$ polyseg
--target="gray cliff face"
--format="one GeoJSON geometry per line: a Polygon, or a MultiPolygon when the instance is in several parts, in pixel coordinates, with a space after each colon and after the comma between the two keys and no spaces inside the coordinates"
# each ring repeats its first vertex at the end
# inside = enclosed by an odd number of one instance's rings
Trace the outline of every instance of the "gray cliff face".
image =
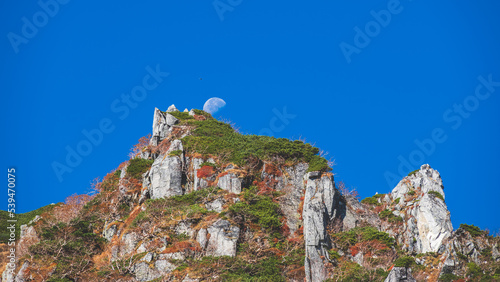
{"type": "Polygon", "coordinates": [[[181,159],[177,156],[159,156],[154,162],[150,170],[145,177],[144,185],[148,188],[151,199],[155,199],[174,196],[184,194],[181,185],[182,178],[181,165],[181,159]]]}
{"type": "Polygon", "coordinates": [[[218,183],[218,187],[224,190],[231,192],[231,193],[240,194],[242,190],[242,180],[237,174],[233,173],[229,171],[226,171],[226,174],[221,177],[219,177],[218,183]]]}
{"type": "Polygon", "coordinates": [[[329,174],[320,176],[319,172],[311,172],[306,175],[306,188],[303,211],[304,235],[306,254],[305,265],[306,281],[324,281],[327,277],[327,272],[325,266],[327,262],[328,256],[327,250],[329,246],[329,242],[327,236],[326,227],[335,216],[340,196],[339,192],[335,189],[335,185],[333,181],[333,177],[329,174]]]}
{"type": "Polygon", "coordinates": [[[437,252],[442,246],[444,241],[451,236],[453,229],[450,218],[450,214],[444,201],[434,194],[439,193],[444,198],[444,194],[442,180],[438,172],[426,164],[421,166],[420,170],[401,180],[391,193],[392,201],[398,199],[399,203],[395,206],[396,210],[393,213],[404,218],[404,224],[402,228],[398,233],[403,236],[399,236],[398,241],[404,249],[418,253],[433,252],[437,252]]]}
{"type": "Polygon", "coordinates": [[[177,111],[174,105],[171,105],[165,114],[157,108],[155,108],[153,123],[153,127],[152,136],[150,143],[151,145],[156,146],[165,138],[166,138],[171,131],[172,126],[173,126],[179,122],[177,118],[176,118],[167,112],[177,111]]]}

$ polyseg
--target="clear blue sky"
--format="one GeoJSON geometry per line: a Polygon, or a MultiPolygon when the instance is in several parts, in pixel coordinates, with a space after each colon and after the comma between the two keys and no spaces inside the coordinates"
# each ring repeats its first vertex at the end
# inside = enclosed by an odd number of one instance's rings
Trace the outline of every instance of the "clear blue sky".
{"type": "MultiPolygon", "coordinates": [[[[232,120],[246,133],[272,132],[277,137],[304,138],[328,152],[336,160],[335,177],[358,189],[362,198],[373,194],[390,192],[394,185],[386,180],[387,171],[397,175],[402,158],[411,163],[400,170],[405,174],[426,162],[440,172],[444,181],[446,199],[455,229],[461,223],[469,223],[493,230],[499,230],[500,168],[500,87],[494,86],[500,79],[500,1],[381,1],[292,1],[273,3],[268,1],[224,0],[214,2],[152,1],[41,1],[50,5],[9,0],[1,0],[0,5],[0,73],[3,168],[14,166],[18,170],[17,202],[20,213],[63,200],[67,195],[87,192],[92,178],[104,175],[126,159],[130,148],[141,137],[151,132],[154,106],[165,110],[171,103],[180,108],[202,108],[208,97],[220,97],[228,103],[217,115],[232,120]],[[91,131],[106,122],[113,130],[92,145],[91,152],[59,180],[52,167],[53,162],[66,163],[67,146],[74,149],[85,139],[82,130],[91,131]],[[284,126],[272,109],[282,112],[284,107],[290,116],[284,126]],[[428,141],[425,152],[414,143],[434,136],[433,147],[428,141]],[[140,101],[121,101],[122,93],[129,95],[133,90],[140,101]],[[148,76],[157,67],[170,76],[157,76],[157,81],[148,76]],[[146,94],[140,92],[144,78],[148,89],[146,94]],[[479,75],[494,82],[480,84],[479,75]]],[[[6,209],[6,192],[0,194],[1,208],[6,209]]]]}

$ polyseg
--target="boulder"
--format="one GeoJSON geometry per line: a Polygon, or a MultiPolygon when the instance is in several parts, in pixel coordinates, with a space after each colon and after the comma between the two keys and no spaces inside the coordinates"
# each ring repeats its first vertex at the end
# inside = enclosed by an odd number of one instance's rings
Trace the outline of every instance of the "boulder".
{"type": "MultiPolygon", "coordinates": [[[[240,229],[236,226],[232,226],[229,221],[220,219],[207,228],[209,235],[209,239],[206,248],[206,255],[211,256],[229,256],[234,257],[236,254],[237,241],[239,237],[240,229]]],[[[198,242],[202,241],[201,236],[198,242]]]]}

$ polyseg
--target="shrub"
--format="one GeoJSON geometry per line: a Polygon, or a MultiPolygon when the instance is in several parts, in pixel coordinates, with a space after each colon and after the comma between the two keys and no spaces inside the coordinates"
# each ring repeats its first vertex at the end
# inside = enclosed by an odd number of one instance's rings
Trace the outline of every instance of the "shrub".
{"type": "Polygon", "coordinates": [[[394,214],[390,211],[391,210],[386,209],[384,210],[381,212],[380,212],[379,216],[381,219],[385,219],[391,216],[392,215],[394,214]]]}
{"type": "Polygon", "coordinates": [[[442,200],[443,202],[444,200],[444,198],[442,194],[436,191],[429,191],[428,194],[432,195],[442,200]]]}
{"type": "Polygon", "coordinates": [[[202,163],[201,163],[199,167],[202,168],[200,167],[209,166],[215,168],[213,169],[217,168],[216,164],[209,162],[204,162],[202,163]]]}
{"type": "Polygon", "coordinates": [[[265,229],[278,230],[282,225],[280,218],[282,217],[279,204],[273,201],[272,197],[264,195],[254,195],[257,187],[253,186],[244,192],[244,197],[245,201],[238,202],[230,206],[228,214],[233,217],[239,217],[246,221],[250,221],[258,224],[265,229]]]}
{"type": "Polygon", "coordinates": [[[379,214],[380,219],[386,220],[391,223],[401,222],[404,220],[399,216],[397,216],[392,213],[392,211],[386,209],[382,211],[379,214]]]}
{"type": "MultiPolygon", "coordinates": [[[[56,207],[61,205],[60,203],[53,205],[53,204],[45,206],[35,210],[29,212],[17,214],[15,218],[10,218],[7,211],[0,210],[0,226],[1,230],[6,230],[8,226],[8,221],[6,220],[13,219],[17,219],[17,226],[28,224],[32,220],[38,215],[42,215],[43,213],[50,212],[56,207]]],[[[0,234],[0,243],[4,243],[7,244],[10,237],[8,232],[2,232],[0,234]]],[[[16,238],[20,238],[20,228],[16,228],[15,232],[16,234],[16,238]]]]}
{"type": "Polygon", "coordinates": [[[451,273],[444,273],[446,274],[442,274],[439,278],[439,281],[448,282],[456,281],[457,280],[461,278],[461,277],[458,276],[451,273]]]}
{"type": "Polygon", "coordinates": [[[473,262],[469,263],[467,265],[468,270],[467,271],[467,276],[469,276],[473,278],[481,276],[483,273],[482,269],[476,264],[473,262]]]}
{"type": "Polygon", "coordinates": [[[412,265],[416,264],[414,258],[410,256],[401,256],[403,257],[399,257],[394,263],[394,266],[397,267],[407,267],[407,268],[412,266],[412,265]]]}
{"type": "Polygon", "coordinates": [[[464,224],[460,224],[460,226],[459,228],[464,230],[470,233],[472,235],[470,236],[476,237],[480,236],[486,233],[486,231],[482,231],[479,227],[472,225],[464,224]]]}
{"type": "Polygon", "coordinates": [[[64,277],[70,278],[70,281],[78,280],[80,274],[88,271],[93,266],[93,257],[97,254],[101,253],[104,249],[105,239],[94,233],[93,230],[96,226],[89,222],[77,219],[75,219],[68,225],[60,223],[51,227],[42,228],[42,236],[43,240],[39,243],[30,247],[30,252],[34,255],[44,256],[53,258],[57,265],[51,277],[60,279],[64,277]]]}
{"type": "Polygon", "coordinates": [[[330,259],[334,259],[336,260],[340,258],[341,257],[338,253],[338,252],[333,250],[329,250],[328,252],[329,256],[330,259]]]}
{"type": "Polygon", "coordinates": [[[170,156],[179,156],[184,152],[181,150],[174,150],[170,152],[169,155],[170,156]]]}
{"type": "Polygon", "coordinates": [[[408,176],[411,176],[415,174],[420,170],[418,169],[417,169],[413,171],[408,174],[408,176]]]}
{"type": "Polygon", "coordinates": [[[361,201],[361,203],[373,205],[378,206],[382,205],[378,202],[378,199],[384,196],[386,194],[376,194],[374,195],[366,198],[361,201]]]}
{"type": "Polygon", "coordinates": [[[132,178],[138,179],[138,180],[142,179],[142,174],[143,174],[148,170],[150,169],[153,163],[153,160],[149,160],[140,158],[134,158],[136,159],[131,159],[126,171],[127,171],[127,175],[132,178]]]}
{"type": "Polygon", "coordinates": [[[394,200],[394,204],[396,205],[399,204],[400,200],[400,198],[398,198],[394,200]]]}
{"type": "Polygon", "coordinates": [[[195,127],[190,136],[187,136],[182,139],[184,147],[188,152],[197,152],[206,155],[217,155],[222,154],[226,156],[227,162],[231,162],[239,165],[243,165],[253,158],[258,158],[262,160],[272,160],[278,157],[287,160],[298,162],[302,161],[309,163],[308,171],[330,171],[327,160],[318,155],[319,149],[301,141],[293,141],[283,138],[277,138],[265,136],[249,135],[239,134],[229,125],[209,117],[205,120],[186,120],[187,123],[195,127]]]}
{"type": "Polygon", "coordinates": [[[370,226],[366,227],[356,227],[346,232],[342,232],[331,235],[335,238],[336,243],[344,250],[351,246],[352,246],[359,242],[369,241],[373,240],[377,240],[384,244],[388,247],[394,246],[395,239],[387,233],[379,231],[373,227],[370,226]]]}
{"type": "Polygon", "coordinates": [[[409,190],[407,194],[411,196],[415,195],[415,191],[414,190],[410,190],[410,192],[409,190]]]}
{"type": "Polygon", "coordinates": [[[176,111],[172,112],[169,112],[169,114],[170,114],[176,118],[180,120],[184,120],[193,119],[193,116],[190,116],[188,112],[185,112],[176,111]]]}

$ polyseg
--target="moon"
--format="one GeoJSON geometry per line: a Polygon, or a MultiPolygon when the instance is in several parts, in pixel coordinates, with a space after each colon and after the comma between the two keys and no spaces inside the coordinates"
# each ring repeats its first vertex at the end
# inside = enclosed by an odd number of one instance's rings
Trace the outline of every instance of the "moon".
{"type": "Polygon", "coordinates": [[[218,111],[226,105],[226,103],[223,99],[216,97],[212,97],[206,101],[203,107],[203,109],[204,111],[209,113],[212,114],[216,113],[218,111]]]}

